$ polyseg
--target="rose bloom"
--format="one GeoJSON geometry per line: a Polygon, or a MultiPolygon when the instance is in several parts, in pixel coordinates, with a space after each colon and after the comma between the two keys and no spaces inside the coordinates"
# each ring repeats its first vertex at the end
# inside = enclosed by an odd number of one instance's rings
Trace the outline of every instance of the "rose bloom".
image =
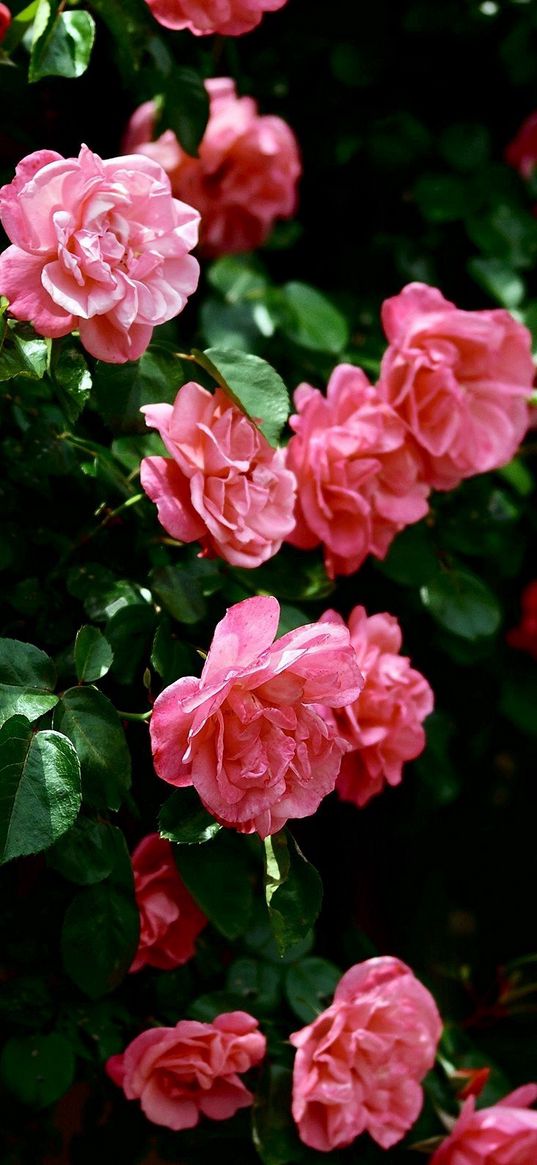
{"type": "Polygon", "coordinates": [[[526,179],[531,178],[537,162],[537,110],[525,120],[512,141],[508,146],[505,152],[505,161],[519,172],[526,179]]]}
{"type": "Polygon", "coordinates": [[[382,310],[383,327],[390,344],[381,364],[379,391],[404,421],[421,457],[423,479],[434,489],[451,490],[465,478],[503,466],[513,457],[529,424],[528,402],[534,375],[530,333],[505,310],[463,311],[444,298],[439,290],[420,283],[411,283],[398,295],[384,302],[382,310]]]}
{"type": "Polygon", "coordinates": [[[518,626],[507,632],[506,639],[508,644],[512,647],[526,652],[537,660],[537,580],[533,580],[524,589],[521,600],[522,612],[522,617],[518,626]]]}
{"type": "Polygon", "coordinates": [[[183,964],[195,953],[195,940],[208,921],[191,896],[181,879],[174,861],[171,844],[155,833],[147,836],[139,843],[132,855],[132,862],[136,900],[140,916],[140,938],[138,950],[130,969],[132,973],[147,965],[165,970],[174,968],[183,964]]]}
{"type": "Polygon", "coordinates": [[[217,555],[236,566],[254,568],[277,553],[284,538],[293,528],[296,484],[293,474],[286,468],[284,451],[272,448],[263,435],[221,389],[212,394],[193,381],[181,387],[173,406],[165,403],[143,406],[147,424],[158,429],[171,457],[150,456],[141,462],[141,483],[147,494],[157,505],[160,522],[171,536],[183,542],[200,541],[205,554],[217,555]]]}
{"type": "Polygon", "coordinates": [[[12,14],[8,7],[4,4],[0,2],[0,44],[3,41],[12,22],[12,14]]]}
{"type": "Polygon", "coordinates": [[[210,98],[210,116],[197,158],[190,157],[180,145],[174,133],[169,129],[153,142],[156,118],[154,103],[148,101],[136,111],[128,126],[124,142],[126,151],[140,152],[159,162],[169,174],[174,194],[197,208],[202,217],[200,242],[208,257],[257,249],[268,237],[276,220],[290,218],[296,209],[296,189],[301,170],[297,140],[289,127],[280,117],[259,115],[257,104],[251,97],[237,97],[234,81],[229,78],[215,78],[205,82],[210,98]]]}
{"type": "MultiPolygon", "coordinates": [[[[381,613],[368,617],[363,606],[356,606],[351,613],[348,622],[351,639],[365,683],[357,705],[349,705],[333,713],[339,731],[352,748],[343,758],[336,789],[340,797],[361,807],[388,784],[394,786],[401,782],[404,763],[419,756],[425,745],[425,735],[422,723],[433,709],[434,698],[431,688],[421,673],[411,667],[409,657],[401,656],[402,634],[397,618],[387,613],[381,613]]],[[[319,621],[344,626],[343,618],[334,611],[327,611],[319,621]]]]}
{"type": "Polygon", "coordinates": [[[332,1005],[310,1024],[289,1037],[297,1050],[294,1068],[292,1109],[301,1140],[311,1148],[326,1152],[348,1146],[365,1130],[385,1150],[400,1141],[419,1116],[423,1101],[421,1081],[433,1065],[442,1025],[433,997],[405,964],[392,957],[380,957],[367,960],[351,968],[339,982],[332,1005]]]}
{"type": "Polygon", "coordinates": [[[413,452],[408,449],[404,425],[388,404],[382,401],[361,370],[344,363],[335,369],[329,381],[326,397],[307,384],[300,385],[293,396],[297,414],[289,420],[294,433],[287,447],[287,465],[295,474],[298,484],[296,526],[286,541],[304,550],[323,544],[326,569],[331,578],[356,571],[369,553],[383,559],[397,531],[425,516],[428,488],[417,481],[417,463],[413,452]]]}
{"type": "Polygon", "coordinates": [[[151,159],[138,156],[114,158],[105,162],[83,145],[78,158],[66,158],[46,149],[27,156],[18,166],[15,179],[0,190],[0,219],[12,244],[0,257],[0,294],[7,296],[12,316],[32,322],[37,332],[48,337],[61,337],[78,328],[83,345],[95,357],[115,364],[137,359],[148,347],[154,327],[179,315],[198,283],[199,265],[189,252],[197,242],[199,216],[196,210],[172,198],[169,180],[161,167],[151,159]]]}
{"type": "Polygon", "coordinates": [[[225,36],[236,36],[252,31],[261,21],[264,13],[279,10],[287,0],[145,0],[158,22],[166,27],[177,30],[189,29],[195,35],[219,34],[225,36]]]}
{"type": "Polygon", "coordinates": [[[202,1115],[214,1120],[224,1120],[231,1117],[240,1109],[251,1105],[254,1098],[239,1077],[264,1058],[266,1047],[265,1037],[258,1029],[258,1021],[244,1011],[220,1014],[212,1023],[182,1020],[173,1027],[160,1027],[144,1031],[129,1044],[124,1053],[113,1056],[107,1061],[106,1070],[113,1081],[121,1087],[129,1100],[139,1100],[143,1111],[150,1121],[176,1131],[197,1126],[202,1115]]]}
{"type": "Polygon", "coordinates": [[[194,785],[208,811],[221,823],[245,833],[257,832],[262,838],[281,829],[288,819],[313,815],[323,797],[334,789],[346,743],[316,705],[338,708],[356,700],[363,682],[346,627],[314,624],[294,629],[273,643],[279,623],[279,604],[274,597],[254,597],[233,605],[217,627],[200,679],[185,676],[166,688],[156,700],[150,724],[153,759],[158,776],[176,786],[194,785]]]}
{"type": "Polygon", "coordinates": [[[537,1113],[528,1108],[537,1098],[537,1085],[529,1084],[518,1089],[493,1106],[475,1111],[475,1097],[468,1099],[451,1133],[433,1155],[430,1165],[534,1165],[537,1160],[537,1113]]]}

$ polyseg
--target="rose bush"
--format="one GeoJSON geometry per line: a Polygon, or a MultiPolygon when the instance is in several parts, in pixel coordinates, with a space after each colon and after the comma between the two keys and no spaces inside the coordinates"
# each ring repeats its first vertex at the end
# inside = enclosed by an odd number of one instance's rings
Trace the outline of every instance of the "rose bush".
{"type": "Polygon", "coordinates": [[[536,733],[535,379],[537,236],[533,114],[537,46],[532,3],[322,4],[320,0],[11,0],[0,8],[0,568],[3,600],[0,651],[0,1160],[3,1165],[213,1165],[382,1165],[411,1165],[417,1154],[437,1165],[534,1165],[536,945],[533,924],[536,733]]]}

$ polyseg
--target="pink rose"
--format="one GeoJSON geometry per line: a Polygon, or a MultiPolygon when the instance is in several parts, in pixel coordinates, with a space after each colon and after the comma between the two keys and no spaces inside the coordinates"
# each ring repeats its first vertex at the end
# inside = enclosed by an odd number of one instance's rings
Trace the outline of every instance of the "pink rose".
{"type": "Polygon", "coordinates": [[[219,34],[225,36],[237,36],[249,32],[261,22],[264,12],[276,11],[285,4],[287,0],[145,0],[157,21],[168,28],[179,30],[188,29],[195,35],[219,34]]]}
{"type": "Polygon", "coordinates": [[[55,152],[42,150],[28,156],[18,165],[15,179],[0,190],[0,220],[13,244],[0,257],[0,292],[10,300],[10,312],[18,319],[31,321],[38,333],[50,337],[64,336],[76,328],[86,349],[95,357],[114,364],[137,359],[148,347],[154,326],[166,322],[181,312],[198,283],[199,263],[188,253],[197,243],[199,216],[191,207],[172,199],[169,180],[157,162],[139,156],[123,157],[103,161],[83,145],[78,158],[65,159],[55,152]]]}
{"type": "Polygon", "coordinates": [[[174,861],[171,844],[155,833],[142,839],[132,854],[132,861],[136,900],[140,915],[140,938],[138,950],[130,970],[134,972],[147,965],[165,970],[174,968],[183,964],[195,953],[195,940],[208,921],[191,896],[181,879],[174,861]]]}
{"type": "Polygon", "coordinates": [[[233,605],[217,627],[200,679],[185,676],[166,688],[156,700],[150,725],[154,765],[159,777],[176,786],[194,785],[208,811],[221,823],[245,833],[256,832],[263,838],[280,830],[288,819],[313,815],[323,797],[334,789],[346,744],[316,706],[339,707],[356,700],[363,683],[346,627],[315,624],[297,628],[274,642],[279,620],[279,604],[274,597],[254,597],[233,605]]]}
{"type": "Polygon", "coordinates": [[[302,1141],[312,1148],[325,1152],[348,1146],[365,1130],[385,1150],[400,1141],[419,1115],[423,1101],[421,1081],[433,1064],[442,1026],[436,1005],[431,995],[405,964],[392,957],[381,957],[367,960],[351,968],[340,981],[331,1006],[306,1027],[290,1036],[291,1042],[297,1049],[293,1080],[293,1114],[302,1141]]]}
{"type": "Polygon", "coordinates": [[[537,163],[537,110],[525,120],[512,141],[508,146],[505,152],[505,161],[519,172],[523,178],[530,179],[537,163]]]}
{"type": "Polygon", "coordinates": [[[171,457],[148,457],[141,462],[141,483],[147,494],[157,505],[160,522],[171,536],[183,542],[200,541],[206,553],[219,556],[236,566],[255,567],[277,553],[284,538],[293,528],[296,484],[293,474],[285,467],[285,451],[273,449],[257,428],[220,389],[212,394],[193,381],[181,387],[173,405],[157,404],[143,407],[147,424],[158,429],[171,457]]]}
{"type": "Polygon", "coordinates": [[[2,43],[12,22],[12,15],[10,9],[4,4],[0,2],[0,44],[2,43]]]}
{"type": "Polygon", "coordinates": [[[534,1165],[537,1160],[537,1113],[528,1108],[537,1098],[537,1085],[529,1084],[518,1089],[493,1106],[475,1111],[475,1097],[468,1098],[452,1131],[432,1157],[430,1165],[534,1165]]]}
{"type": "MultiPolygon", "coordinates": [[[[394,786],[401,782],[404,763],[419,756],[425,745],[425,734],[421,722],[432,712],[434,699],[430,686],[422,675],[411,667],[409,657],[401,656],[402,634],[397,619],[388,613],[381,613],[368,617],[363,606],[356,606],[351,613],[348,622],[351,640],[365,682],[358,704],[347,706],[333,713],[338,730],[353,749],[344,756],[336,788],[340,797],[361,807],[388,784],[394,786]]],[[[326,611],[319,621],[345,625],[342,617],[334,611],[326,611]]]]}
{"type": "Polygon", "coordinates": [[[210,116],[197,158],[192,158],[183,149],[170,129],[153,142],[156,117],[152,101],[142,105],[131,118],[124,141],[126,151],[140,152],[158,161],[169,174],[174,194],[196,207],[202,215],[201,246],[208,256],[242,252],[257,248],[267,239],[277,219],[288,219],[296,209],[296,189],[301,170],[297,140],[288,125],[278,117],[260,115],[255,101],[249,97],[237,97],[234,81],[229,78],[215,78],[205,82],[210,98],[210,116]]]}
{"type": "Polygon", "coordinates": [[[463,311],[444,298],[440,291],[424,284],[412,283],[382,305],[382,322],[390,345],[382,360],[379,391],[403,419],[421,457],[423,478],[435,489],[451,490],[463,479],[504,465],[513,457],[528,426],[529,419],[528,402],[534,375],[530,333],[505,310],[463,311]]]}
{"type": "Polygon", "coordinates": [[[404,426],[389,405],[382,401],[361,370],[344,363],[335,369],[328,384],[327,396],[306,384],[300,385],[293,396],[298,413],[289,420],[295,432],[287,448],[287,465],[295,474],[298,484],[296,527],[286,540],[299,548],[308,549],[323,543],[326,569],[331,578],[356,571],[368,554],[383,558],[397,532],[424,516],[427,511],[427,487],[417,481],[416,458],[407,446],[404,426]]]}
{"type": "Polygon", "coordinates": [[[182,1020],[173,1027],[153,1028],[142,1033],[129,1044],[124,1053],[110,1057],[106,1065],[106,1071],[113,1081],[124,1090],[127,1099],[140,1101],[142,1110],[150,1121],[176,1131],[197,1126],[202,1115],[214,1120],[224,1120],[231,1117],[240,1109],[252,1105],[253,1097],[238,1076],[263,1060],[266,1048],[265,1036],[258,1030],[258,1021],[244,1011],[220,1014],[212,1023],[182,1020]]]}

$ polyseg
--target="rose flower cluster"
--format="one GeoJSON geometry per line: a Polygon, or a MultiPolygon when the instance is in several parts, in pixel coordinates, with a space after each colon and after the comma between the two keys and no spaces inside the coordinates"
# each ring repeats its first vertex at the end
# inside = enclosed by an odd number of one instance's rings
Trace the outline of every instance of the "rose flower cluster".
{"type": "MultiPolygon", "coordinates": [[[[304,551],[321,548],[329,578],[355,573],[369,555],[383,559],[397,533],[427,515],[431,490],[452,490],[465,479],[508,464],[528,428],[534,369],[529,331],[504,310],[463,311],[426,284],[412,283],[381,306],[387,344],[376,385],[351,362],[334,368],[325,392],[307,383],[296,388],[289,443],[277,450],[221,386],[212,393],[194,381],[182,385],[173,404],[156,401],[143,407],[147,426],[157,431],[167,453],[143,458],[140,482],[168,536],[236,567],[254,570],[278,553],[284,542],[304,551]]],[[[300,150],[291,128],[238,93],[230,77],[206,80],[211,112],[197,158],[189,156],[170,129],[159,135],[157,103],[148,101],[132,114],[124,139],[125,155],[104,161],[84,145],[76,158],[43,149],[23,159],[12,182],[0,189],[0,220],[11,243],[0,257],[0,295],[7,297],[10,315],[52,339],[77,331],[82,345],[95,359],[118,364],[136,360],[147,350],[155,327],[179,316],[198,284],[197,246],[206,258],[242,252],[266,243],[276,222],[294,214],[301,167],[300,150]]],[[[424,722],[433,709],[433,691],[402,650],[402,631],[395,616],[355,606],[346,619],[333,610],[278,637],[280,609],[276,598],[265,594],[233,604],[216,627],[200,676],[181,676],[157,696],[149,723],[153,761],[158,778],[177,788],[193,787],[206,810],[224,827],[265,840],[293,820],[311,816],[331,793],[360,808],[386,787],[400,784],[404,766],[425,748],[424,722]]],[[[343,1149],[365,1132],[384,1150],[401,1141],[422,1111],[424,1079],[434,1064],[443,1025],[431,994],[404,963],[384,955],[355,965],[342,976],[329,1007],[289,1039],[294,1051],[292,1112],[302,1143],[321,1152],[343,1149]]],[[[108,1075],[153,1123],[175,1130],[194,1128],[202,1117],[224,1121],[254,1101],[250,1085],[267,1049],[257,1018],[232,1010],[204,1023],[182,1018],[172,1027],[149,1027],[107,1063],[108,1075]]],[[[130,972],[177,969],[193,957],[208,921],[178,872],[171,843],[152,833],[140,840],[131,857],[141,936],[130,972]]],[[[432,1157],[432,1165],[530,1165],[537,1159],[537,1087],[527,1085],[496,1105],[478,1109],[472,1096],[432,1157]]],[[[287,0],[146,0],[159,24],[198,35],[245,35],[287,0]]],[[[537,655],[537,605],[534,585],[524,594],[522,623],[510,633],[510,645],[537,655]]],[[[526,128],[511,150],[511,160],[526,176],[533,170],[534,125],[526,128]]],[[[9,25],[9,11],[0,3],[0,40],[9,25]]]]}

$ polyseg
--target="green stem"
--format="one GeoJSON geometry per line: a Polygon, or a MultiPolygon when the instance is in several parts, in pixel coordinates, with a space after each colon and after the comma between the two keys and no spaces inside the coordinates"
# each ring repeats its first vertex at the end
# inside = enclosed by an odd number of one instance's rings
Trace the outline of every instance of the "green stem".
{"type": "Polygon", "coordinates": [[[136,713],[117,710],[117,713],[120,718],[125,720],[143,722],[149,720],[152,714],[152,710],[142,713],[136,713]]]}

